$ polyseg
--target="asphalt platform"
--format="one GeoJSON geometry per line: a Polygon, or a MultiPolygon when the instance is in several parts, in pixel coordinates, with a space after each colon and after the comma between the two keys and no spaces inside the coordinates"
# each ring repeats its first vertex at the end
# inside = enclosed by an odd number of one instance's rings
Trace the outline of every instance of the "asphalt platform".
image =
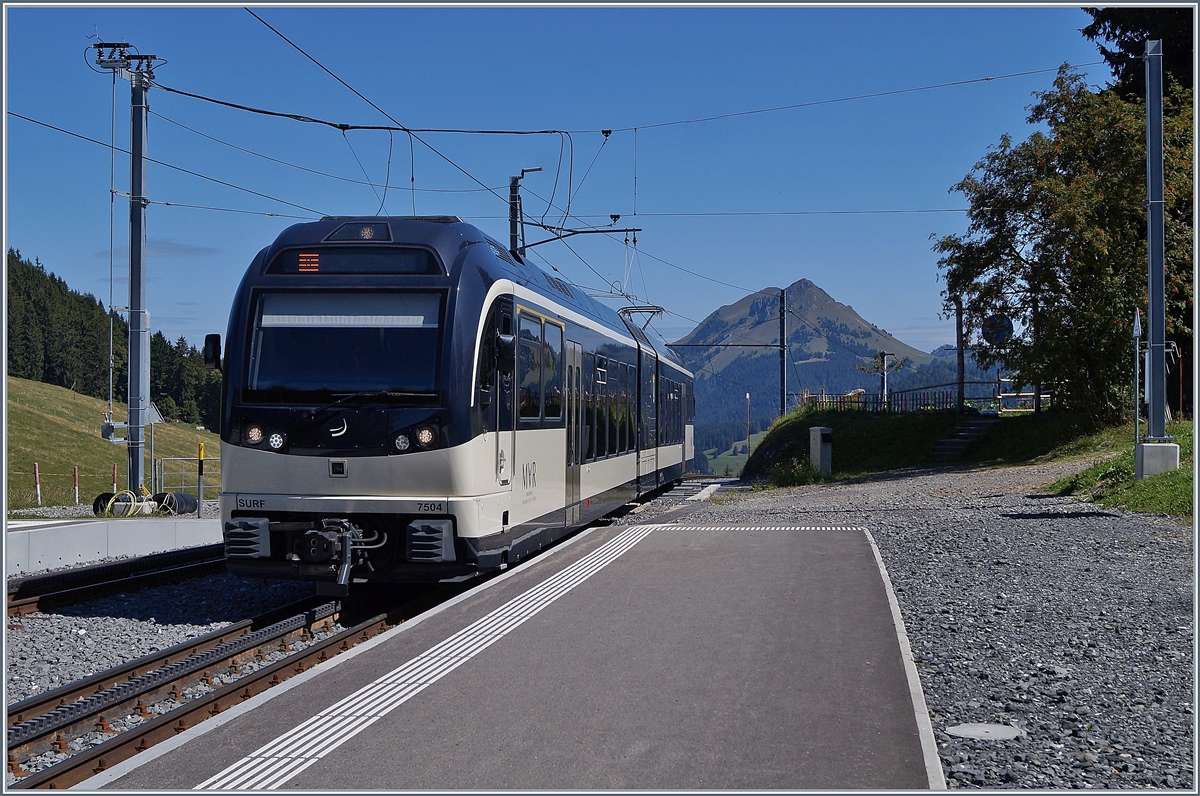
{"type": "Polygon", "coordinates": [[[667,514],[655,525],[598,527],[389,632],[82,784],[83,789],[401,790],[502,789],[919,789],[943,787],[912,665],[906,669],[888,590],[867,532],[857,527],[754,527],[689,525],[686,510],[667,514]]]}

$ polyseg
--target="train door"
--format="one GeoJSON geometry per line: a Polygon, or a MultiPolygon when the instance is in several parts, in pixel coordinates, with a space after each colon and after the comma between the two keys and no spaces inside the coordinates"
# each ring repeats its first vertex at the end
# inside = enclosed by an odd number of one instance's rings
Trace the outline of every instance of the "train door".
{"type": "Polygon", "coordinates": [[[567,339],[564,352],[565,362],[566,464],[565,525],[570,526],[580,524],[580,466],[582,462],[582,401],[581,384],[582,349],[579,343],[567,339]]]}
{"type": "Polygon", "coordinates": [[[651,491],[658,485],[657,470],[657,455],[658,435],[656,406],[657,388],[657,355],[653,350],[644,348],[639,351],[639,383],[638,388],[639,400],[638,481],[639,492],[651,491]]]}

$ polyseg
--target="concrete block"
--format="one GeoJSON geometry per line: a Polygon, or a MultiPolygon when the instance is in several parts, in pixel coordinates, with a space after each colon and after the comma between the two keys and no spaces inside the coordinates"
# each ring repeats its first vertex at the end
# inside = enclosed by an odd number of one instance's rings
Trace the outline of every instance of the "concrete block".
{"type": "Polygon", "coordinates": [[[31,570],[29,563],[29,547],[30,531],[8,531],[5,536],[5,544],[6,576],[13,576],[20,575],[31,570]]]}
{"type": "Polygon", "coordinates": [[[219,518],[215,517],[210,519],[176,519],[174,549],[223,543],[222,525],[219,518]]]}
{"type": "Polygon", "coordinates": [[[1140,443],[1135,446],[1135,480],[1140,480],[1144,478],[1172,471],[1179,469],[1179,445],[1172,443],[1140,443]]]}
{"type": "Polygon", "coordinates": [[[828,427],[810,427],[810,461],[813,469],[822,474],[831,474],[832,447],[832,429],[828,427]]]}
{"type": "Polygon", "coordinates": [[[175,519],[166,520],[129,518],[125,520],[116,520],[108,522],[109,534],[109,555],[138,556],[175,549],[175,519]]]}
{"type": "Polygon", "coordinates": [[[33,571],[67,567],[93,562],[112,555],[109,550],[108,521],[91,521],[77,524],[61,525],[29,531],[29,569],[33,571]]]}
{"type": "Polygon", "coordinates": [[[139,556],[189,547],[216,544],[223,540],[220,519],[130,518],[111,520],[99,519],[95,520],[83,519],[76,522],[49,522],[9,523],[5,537],[5,568],[7,576],[16,576],[37,571],[89,564],[107,558],[119,556],[139,556]]]}

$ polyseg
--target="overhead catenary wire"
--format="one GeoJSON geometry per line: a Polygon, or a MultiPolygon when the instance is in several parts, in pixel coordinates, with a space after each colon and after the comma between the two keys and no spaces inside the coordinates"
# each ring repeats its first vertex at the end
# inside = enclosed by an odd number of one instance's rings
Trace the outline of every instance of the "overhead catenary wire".
{"type": "MultiPolygon", "coordinates": [[[[333,174],[294,163],[243,147],[196,129],[148,108],[147,112],[162,120],[213,142],[233,149],[240,152],[284,166],[326,178],[358,185],[372,185],[367,181],[333,174]]],[[[381,187],[390,188],[406,187],[418,192],[435,193],[480,193],[489,190],[484,188],[417,188],[410,186],[391,185],[386,183],[381,187]]],[[[505,186],[500,186],[491,190],[500,190],[505,186]]]]}
{"type": "Polygon", "coordinates": [[[599,156],[608,142],[610,135],[610,131],[602,131],[603,137],[601,144],[588,167],[575,188],[572,199],[576,196],[586,180],[595,164],[599,156]]]}
{"type": "MultiPolygon", "coordinates": [[[[777,211],[726,211],[707,213],[642,213],[645,217],[698,216],[809,215],[832,214],[875,214],[965,212],[965,209],[919,209],[905,210],[891,209],[850,211],[836,210],[777,211]]],[[[152,111],[157,117],[210,140],[254,156],[330,179],[369,186],[373,183],[323,172],[259,153],[207,134],[152,111]]],[[[129,154],[128,150],[83,135],[9,110],[8,115],[106,148],[113,153],[129,154]]],[[[161,161],[147,157],[150,162],[195,176],[293,206],[319,217],[326,214],[313,209],[297,205],[161,161]]],[[[413,192],[434,193],[472,193],[487,192],[494,193],[502,188],[485,186],[481,188],[410,188],[413,192]]],[[[209,207],[172,202],[163,204],[175,206],[284,217],[304,218],[307,216],[290,216],[286,214],[209,207]]],[[[742,286],[732,285],[664,261],[668,265],[700,277],[742,290],[742,286]]],[[[605,218],[601,215],[582,215],[571,214],[571,218],[581,221],[605,218]]],[[[508,216],[465,216],[477,220],[504,220],[508,216]]],[[[534,192],[526,188],[526,192],[545,201],[534,192]]],[[[400,188],[389,183],[386,188],[400,188]]],[[[412,214],[416,215],[415,200],[412,214]]],[[[645,253],[656,260],[653,254],[645,253]]],[[[598,230],[602,227],[590,225],[598,230]]]]}
{"type": "MultiPolygon", "coordinates": [[[[950,86],[965,85],[965,84],[988,81],[1038,73],[1042,72],[1055,71],[1053,70],[1035,70],[1031,71],[971,80],[961,81],[957,81],[929,86],[885,92],[878,92],[871,94],[859,95],[855,97],[849,97],[830,100],[825,100],[807,103],[800,103],[791,105],[777,106],[771,108],[759,109],[749,111],[737,112],[695,119],[688,119],[645,125],[639,125],[643,128],[650,128],[668,126],[675,124],[691,124],[720,119],[777,111],[786,110],[794,108],[803,107],[814,105],[827,104],[831,102],[842,102],[857,99],[863,99],[882,96],[886,96],[890,94],[895,94],[906,93],[914,91],[921,91],[950,86]]],[[[885,211],[786,211],[782,212],[770,211],[764,211],[750,212],[746,211],[725,213],[699,214],[682,213],[676,214],[649,214],[666,216],[670,215],[679,217],[719,215],[782,215],[823,214],[862,214],[874,212],[962,212],[959,210],[956,209],[952,210],[907,210],[885,211]]],[[[250,10],[250,13],[263,22],[263,24],[279,35],[290,44],[315,63],[365,101],[366,101],[386,116],[393,121],[396,121],[372,103],[365,97],[351,87],[327,69],[284,36],[277,31],[250,10]]],[[[552,131],[488,131],[482,130],[474,131],[460,130],[454,131],[450,130],[446,130],[442,132],[468,132],[491,133],[514,134],[533,134],[552,131]]],[[[568,218],[575,217],[570,212],[570,199],[574,196],[575,191],[568,191],[568,202],[563,214],[563,224],[565,224],[568,218]]],[[[706,279],[723,284],[728,284],[704,275],[689,271],[689,272],[706,279]]],[[[680,267],[659,258],[655,257],[647,252],[647,256],[665,263],[673,267],[680,267]]],[[[410,135],[410,152],[412,140],[411,137],[413,131],[402,126],[397,127],[410,135]]],[[[636,139],[636,132],[637,128],[622,128],[622,131],[633,130],[636,139]]],[[[487,188],[485,185],[485,189],[497,196],[495,189],[487,188]]],[[[742,291],[747,289],[732,285],[728,285],[742,291]]],[[[375,186],[368,177],[367,185],[375,186]]],[[[410,183],[415,181],[415,175],[410,178],[410,183]]],[[[551,201],[548,205],[553,203],[554,196],[552,194],[551,201]]],[[[563,131],[554,131],[561,135],[563,135],[563,131]]],[[[415,194],[414,196],[414,215],[415,213],[415,194]]],[[[458,167],[466,175],[466,171],[458,167]]],[[[427,142],[422,141],[422,143],[428,146],[427,142]]],[[[438,152],[444,159],[445,156],[438,152]]],[[[561,167],[561,156],[560,158],[560,169],[561,167]]],[[[635,183],[636,181],[636,170],[635,172],[635,183]]],[[[639,269],[641,265],[639,258],[639,269]]],[[[338,126],[341,129],[345,126],[338,126]]],[[[600,148],[603,149],[603,142],[600,148]]],[[[390,130],[393,128],[384,128],[390,130]]],[[[345,134],[345,128],[342,133],[345,134]]],[[[594,157],[593,164],[596,161],[594,157]]],[[[643,273],[643,282],[644,280],[644,271],[643,273]]],[[[202,177],[205,175],[197,175],[202,177]]],[[[685,271],[688,269],[680,269],[685,271]]],[[[1085,66],[1091,64],[1084,64],[1085,66]]],[[[591,167],[589,165],[589,172],[591,167]]]]}
{"type": "Polygon", "coordinates": [[[569,131],[554,129],[524,130],[506,129],[421,128],[409,128],[392,119],[393,125],[374,125],[337,122],[297,113],[275,111],[219,99],[171,87],[156,81],[151,83],[155,88],[171,93],[246,112],[331,127],[338,130],[388,131],[412,134],[455,134],[511,136],[558,135],[569,131]]]}
{"type": "MultiPolygon", "coordinates": [[[[380,200],[382,206],[382,200],[378,191],[375,185],[371,180],[369,175],[354,149],[347,136],[346,131],[342,131],[342,135],[354,158],[372,190],[375,195],[375,198],[380,200]]],[[[389,164],[390,162],[390,151],[389,153],[389,164]]]]}
{"type": "MultiPolygon", "coordinates": [[[[146,156],[143,160],[208,181],[315,214],[319,216],[329,215],[320,211],[212,177],[146,156]]],[[[65,129],[23,115],[12,111],[7,111],[8,115],[82,140],[108,148],[112,146],[116,151],[129,155],[129,151],[65,129]]]]}
{"type": "Polygon", "coordinates": [[[387,193],[387,185],[390,180],[390,175],[394,137],[393,133],[389,130],[389,141],[388,156],[384,182],[383,183],[383,196],[381,200],[380,206],[376,214],[384,213],[387,193]]]}
{"type": "Polygon", "coordinates": [[[393,117],[322,64],[315,58],[248,8],[243,8],[265,26],[316,65],[394,124],[401,130],[411,135],[424,146],[454,168],[507,204],[508,199],[492,189],[456,162],[399,122],[393,117]]]}
{"type": "MultiPolygon", "coordinates": [[[[639,255],[643,253],[652,259],[670,267],[711,282],[742,291],[750,296],[759,295],[769,295],[779,288],[767,288],[759,290],[755,290],[721,280],[677,265],[650,253],[638,250],[639,255]]],[[[861,359],[870,358],[854,351],[842,342],[827,334],[816,325],[797,312],[785,306],[785,311],[794,317],[816,334],[855,357],[861,359]]],[[[613,235],[601,233],[607,238],[615,241],[620,240],[613,235]]],[[[575,216],[570,217],[583,221],[575,216]]],[[[602,279],[606,278],[596,273],[602,279]]]]}
{"type": "MultiPolygon", "coordinates": [[[[782,105],[744,111],[731,112],[709,116],[675,120],[617,128],[613,128],[613,132],[633,132],[636,152],[636,135],[638,130],[653,129],[674,126],[706,123],[725,119],[764,114],[804,108],[914,93],[1028,76],[1060,71],[1061,65],[1057,67],[1026,71],[955,81],[951,81],[923,86],[868,93],[850,96],[782,105]]],[[[1075,67],[1083,67],[1103,64],[1104,60],[1073,65],[1075,67]]],[[[572,132],[599,132],[594,130],[578,130],[572,132]]]]}
{"type": "Polygon", "coordinates": [[[319,218],[319,215],[304,216],[264,211],[255,211],[240,209],[228,208],[163,201],[146,200],[147,204],[174,207],[249,215],[258,215],[272,217],[314,220],[319,218]]]}
{"type": "MultiPolygon", "coordinates": [[[[246,111],[330,126],[344,132],[351,129],[401,131],[410,136],[410,187],[414,189],[412,214],[416,215],[415,198],[415,156],[412,145],[413,137],[500,200],[507,201],[496,189],[487,186],[415,133],[451,133],[497,135],[532,135],[557,134],[561,137],[569,136],[571,131],[553,129],[539,130],[501,130],[450,128],[409,128],[401,124],[247,7],[248,12],[277,35],[328,74],[394,123],[396,127],[381,125],[355,125],[333,122],[299,114],[276,112],[230,102],[176,89],[155,83],[157,87],[170,92],[246,111]]],[[[943,83],[758,109],[612,129],[574,131],[603,134],[606,142],[611,132],[632,132],[634,138],[633,215],[637,217],[637,129],[649,129],[686,124],[693,124],[743,116],[967,85],[1058,71],[1053,69],[1039,69],[943,83]]],[[[671,213],[641,214],[653,217],[687,217],[754,216],[848,215],[965,212],[966,208],[916,208],[912,209],[868,210],[746,211],[732,211],[701,213],[671,213]]],[[[567,206],[564,211],[560,227],[571,217],[570,206],[575,192],[569,189],[567,206]]],[[[555,192],[562,163],[562,151],[556,171],[555,192]]],[[[1103,63],[1098,61],[1075,65],[1088,66],[1103,63]]],[[[573,156],[569,161],[573,168],[573,156]]]]}

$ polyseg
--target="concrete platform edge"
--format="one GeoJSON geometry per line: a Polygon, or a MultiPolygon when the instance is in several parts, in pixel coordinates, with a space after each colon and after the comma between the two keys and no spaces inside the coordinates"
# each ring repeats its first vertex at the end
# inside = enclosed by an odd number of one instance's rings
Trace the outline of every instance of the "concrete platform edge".
{"type": "Polygon", "coordinates": [[[947,786],[939,757],[927,706],[898,603],[890,579],[876,543],[869,530],[864,529],[864,533],[875,557],[886,592],[899,644],[919,733],[925,766],[930,790],[946,790],[947,786]]]}
{"type": "Polygon", "coordinates": [[[145,519],[134,518],[113,520],[50,521],[6,526],[4,537],[6,576],[22,575],[30,572],[88,564],[117,556],[138,556],[196,546],[221,543],[222,539],[220,520],[185,518],[145,519]]]}
{"type": "Polygon", "coordinates": [[[334,667],[370,650],[382,643],[457,604],[512,577],[519,572],[568,548],[602,526],[586,529],[541,554],[511,568],[502,574],[393,628],[292,678],[192,727],[169,740],[156,745],[72,787],[71,790],[94,791],[117,780],[147,763],[195,739],[256,708],[317,676],[325,673],[334,667]]]}

